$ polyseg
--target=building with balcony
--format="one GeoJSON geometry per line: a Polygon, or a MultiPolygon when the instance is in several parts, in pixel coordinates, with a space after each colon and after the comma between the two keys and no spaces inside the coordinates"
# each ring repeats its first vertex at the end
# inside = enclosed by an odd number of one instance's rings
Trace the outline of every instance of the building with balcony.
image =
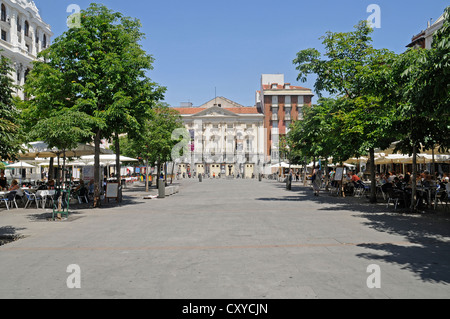
{"type": "Polygon", "coordinates": [[[16,95],[23,99],[25,98],[22,87],[26,80],[27,75],[32,67],[32,62],[37,59],[37,54],[49,46],[51,37],[53,36],[50,26],[43,21],[34,2],[29,0],[0,0],[0,54],[10,59],[14,70],[13,76],[15,83],[18,87],[16,95]]]}
{"type": "Polygon", "coordinates": [[[267,130],[266,139],[266,163],[271,162],[276,163],[280,160],[279,155],[279,137],[288,133],[292,123],[303,118],[303,114],[302,110],[304,106],[311,106],[312,102],[313,93],[310,89],[298,86],[294,86],[285,82],[284,74],[263,74],[261,78],[261,88],[256,94],[256,107],[264,116],[264,126],[267,130]]]}

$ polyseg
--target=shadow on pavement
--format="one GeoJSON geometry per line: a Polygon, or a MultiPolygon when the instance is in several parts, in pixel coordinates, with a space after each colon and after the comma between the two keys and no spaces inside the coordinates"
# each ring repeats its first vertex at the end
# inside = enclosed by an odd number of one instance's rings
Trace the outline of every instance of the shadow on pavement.
{"type": "Polygon", "coordinates": [[[391,243],[383,244],[363,244],[358,246],[377,251],[381,254],[373,253],[368,253],[360,254],[357,256],[374,261],[380,261],[400,265],[403,269],[411,271],[419,276],[424,282],[441,283],[450,284],[450,219],[445,217],[404,215],[383,215],[365,214],[361,216],[368,220],[363,224],[377,231],[391,234],[404,236],[413,245],[409,246],[396,245],[391,243]]]}
{"type": "Polygon", "coordinates": [[[11,242],[16,241],[24,237],[18,234],[18,230],[19,231],[25,230],[25,228],[18,228],[10,226],[4,226],[0,227],[0,246],[7,244],[11,242]]]}
{"type": "Polygon", "coordinates": [[[404,210],[394,210],[393,206],[388,207],[382,200],[377,204],[371,204],[366,197],[357,198],[353,197],[335,197],[325,193],[316,198],[308,187],[292,187],[289,195],[277,198],[261,198],[257,200],[295,202],[310,201],[328,205],[317,209],[324,211],[349,211],[357,213],[355,217],[364,219],[363,225],[386,234],[403,236],[412,245],[397,245],[392,243],[378,244],[362,244],[357,246],[379,252],[374,252],[358,254],[358,257],[370,260],[374,263],[377,261],[400,265],[404,269],[412,272],[425,282],[450,284],[450,213],[443,211],[429,211],[425,214],[411,214],[404,210]]]}

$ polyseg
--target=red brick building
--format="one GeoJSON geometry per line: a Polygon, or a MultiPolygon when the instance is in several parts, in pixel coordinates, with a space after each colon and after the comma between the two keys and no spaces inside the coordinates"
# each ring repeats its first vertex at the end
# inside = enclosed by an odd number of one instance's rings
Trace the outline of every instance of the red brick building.
{"type": "Polygon", "coordinates": [[[297,120],[301,120],[303,115],[302,110],[303,106],[312,106],[312,98],[314,95],[311,89],[298,86],[293,86],[289,83],[285,83],[283,74],[263,74],[261,80],[261,90],[257,91],[256,98],[256,104],[259,111],[264,114],[264,126],[267,130],[266,145],[266,150],[267,162],[279,162],[279,154],[278,145],[279,137],[288,133],[290,125],[297,120]]]}

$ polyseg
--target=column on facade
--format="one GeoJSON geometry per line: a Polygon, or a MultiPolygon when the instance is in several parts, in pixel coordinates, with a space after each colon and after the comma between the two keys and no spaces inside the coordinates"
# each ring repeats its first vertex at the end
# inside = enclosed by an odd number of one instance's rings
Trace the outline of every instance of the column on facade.
{"type": "Polygon", "coordinates": [[[20,32],[21,38],[20,36],[21,41],[19,43],[19,48],[23,49],[21,50],[26,50],[25,31],[25,25],[24,27],[25,20],[19,16],[19,25],[21,26],[21,30],[20,32]]]}
{"type": "Polygon", "coordinates": [[[36,55],[40,52],[42,51],[42,41],[43,41],[42,37],[43,33],[41,29],[38,27],[36,27],[35,31],[38,38],[38,42],[35,41],[36,45],[36,55]]]}
{"type": "Polygon", "coordinates": [[[11,24],[10,35],[10,42],[13,47],[17,47],[18,45],[17,23],[17,17],[18,13],[14,10],[11,10],[10,20],[11,24]]]}
{"type": "Polygon", "coordinates": [[[36,29],[35,25],[30,23],[29,26],[29,35],[31,38],[31,51],[30,53],[35,56],[37,55],[36,49],[36,29]]]}

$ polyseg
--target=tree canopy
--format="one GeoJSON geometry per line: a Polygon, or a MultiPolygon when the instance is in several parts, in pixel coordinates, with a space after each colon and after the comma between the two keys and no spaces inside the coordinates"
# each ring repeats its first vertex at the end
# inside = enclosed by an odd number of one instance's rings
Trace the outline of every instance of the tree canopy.
{"type": "MultiPolygon", "coordinates": [[[[125,16],[118,12],[114,12],[105,6],[94,3],[87,9],[80,12],[80,28],[71,28],[55,39],[50,47],[38,54],[44,60],[36,62],[27,82],[26,91],[32,98],[24,111],[31,127],[40,121],[58,116],[67,112],[75,112],[89,124],[90,135],[96,147],[95,166],[95,207],[99,206],[100,171],[100,142],[102,138],[108,139],[122,133],[132,132],[138,129],[138,123],[148,117],[148,111],[156,101],[162,98],[165,90],[149,79],[146,74],[152,68],[153,58],[144,52],[138,42],[144,37],[140,30],[141,25],[139,21],[125,16]]],[[[58,130],[59,126],[52,129],[58,130]]]]}
{"type": "Polygon", "coordinates": [[[9,59],[2,55],[0,49],[0,159],[7,160],[14,160],[19,152],[21,143],[21,127],[18,122],[19,112],[16,108],[15,104],[15,100],[13,97],[15,87],[11,76],[12,70],[9,59]]]}

